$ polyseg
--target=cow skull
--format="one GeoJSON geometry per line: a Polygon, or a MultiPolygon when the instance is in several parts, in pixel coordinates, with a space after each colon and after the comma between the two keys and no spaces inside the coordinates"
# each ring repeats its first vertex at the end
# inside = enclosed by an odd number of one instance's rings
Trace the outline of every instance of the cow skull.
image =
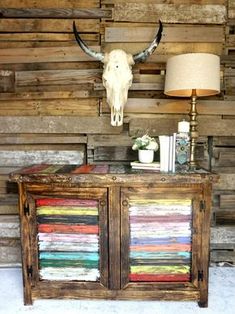
{"type": "Polygon", "coordinates": [[[103,84],[106,89],[107,101],[111,109],[111,126],[121,126],[123,123],[123,109],[126,103],[127,103],[128,91],[132,84],[133,76],[132,71],[132,67],[135,63],[144,61],[154,52],[158,45],[161,39],[163,27],[161,21],[159,21],[160,24],[158,32],[151,44],[144,50],[134,55],[128,54],[124,51],[120,49],[114,49],[109,53],[105,53],[97,52],[88,47],[84,41],[81,38],[76,28],[75,22],[73,22],[73,31],[76,39],[79,45],[84,52],[90,56],[100,61],[104,64],[104,68],[102,77],[103,81],[103,84]]]}

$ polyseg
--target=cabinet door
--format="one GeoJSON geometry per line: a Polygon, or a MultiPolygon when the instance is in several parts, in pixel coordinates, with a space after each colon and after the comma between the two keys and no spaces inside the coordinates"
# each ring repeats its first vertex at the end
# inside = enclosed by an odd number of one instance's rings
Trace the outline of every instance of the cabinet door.
{"type": "Polygon", "coordinates": [[[200,203],[202,199],[202,191],[200,186],[182,187],[175,187],[153,188],[123,188],[121,194],[122,213],[121,258],[121,285],[125,290],[132,289],[138,286],[147,287],[154,289],[157,287],[164,289],[164,285],[168,287],[178,287],[196,290],[198,289],[198,271],[200,271],[200,250],[201,236],[200,213],[200,203]]]}
{"type": "Polygon", "coordinates": [[[58,297],[58,289],[61,283],[73,282],[73,289],[104,289],[108,284],[107,219],[107,189],[97,188],[57,187],[37,186],[29,185],[26,189],[26,201],[29,206],[29,224],[31,257],[32,279],[32,286],[38,287],[39,295],[45,287],[48,294],[53,293],[53,287],[58,288],[54,295],[58,297]]]}

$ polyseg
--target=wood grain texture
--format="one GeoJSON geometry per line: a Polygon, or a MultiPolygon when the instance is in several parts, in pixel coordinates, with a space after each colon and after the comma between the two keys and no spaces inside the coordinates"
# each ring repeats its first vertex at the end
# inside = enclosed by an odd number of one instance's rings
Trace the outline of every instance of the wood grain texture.
{"type": "Polygon", "coordinates": [[[79,7],[84,8],[90,7],[91,8],[99,7],[99,1],[97,0],[88,0],[90,1],[82,0],[78,0],[80,1],[74,0],[70,0],[69,2],[66,0],[61,0],[57,1],[51,0],[44,2],[33,1],[33,3],[32,4],[32,0],[25,0],[20,2],[17,0],[1,0],[0,3],[0,7],[5,8],[21,8],[19,9],[26,8],[40,8],[38,9],[45,8],[45,9],[52,8],[77,8],[77,7],[79,3],[79,7]]]}
{"type": "Polygon", "coordinates": [[[55,117],[18,117],[17,118],[11,117],[0,117],[0,121],[1,127],[0,133],[64,133],[85,133],[92,134],[96,133],[105,134],[117,134],[121,132],[122,127],[118,127],[114,128],[110,125],[110,118],[102,117],[97,118],[81,117],[80,118],[74,117],[55,117]]]}
{"type": "Polygon", "coordinates": [[[224,24],[226,17],[226,7],[222,5],[198,5],[194,4],[190,5],[186,5],[184,4],[175,6],[170,4],[153,4],[139,3],[137,4],[129,3],[114,4],[114,21],[144,22],[154,22],[160,19],[166,23],[192,23],[215,24],[224,24]]]}
{"type": "Polygon", "coordinates": [[[94,19],[105,18],[111,18],[112,14],[112,11],[108,9],[79,9],[75,8],[73,9],[65,8],[61,9],[57,8],[49,8],[45,9],[37,8],[28,8],[20,9],[6,8],[2,9],[1,7],[0,12],[0,16],[6,18],[31,18],[29,17],[38,18],[71,18],[75,19],[80,18],[87,19],[96,18],[94,19]]]}
{"type": "MultiPolygon", "coordinates": [[[[63,32],[72,32],[72,21],[68,19],[27,19],[23,19],[25,18],[19,19],[8,18],[6,19],[0,19],[0,29],[7,29],[8,32],[54,32],[58,33],[63,32]]],[[[94,33],[99,31],[99,23],[97,19],[75,19],[76,24],[78,29],[82,29],[84,33],[85,32],[90,32],[92,29],[94,33]]]]}
{"type": "MultiPolygon", "coordinates": [[[[0,49],[0,64],[23,63],[27,63],[50,62],[59,62],[82,61],[96,61],[87,55],[83,52],[76,46],[72,47],[58,47],[36,48],[32,48],[4,49],[0,49]]],[[[93,49],[98,51],[97,47],[93,47],[93,49]]]]}
{"type": "MultiPolygon", "coordinates": [[[[207,26],[193,25],[195,26],[185,25],[182,26],[178,25],[164,25],[163,36],[161,40],[161,44],[169,42],[169,43],[176,42],[174,43],[185,42],[208,42],[221,42],[225,41],[223,27],[213,26],[207,26]]],[[[158,26],[156,22],[156,27],[141,27],[141,25],[138,27],[120,27],[116,26],[112,27],[105,27],[105,42],[121,42],[119,43],[128,42],[135,42],[133,43],[142,42],[151,42],[155,36],[157,31],[158,26]]]]}

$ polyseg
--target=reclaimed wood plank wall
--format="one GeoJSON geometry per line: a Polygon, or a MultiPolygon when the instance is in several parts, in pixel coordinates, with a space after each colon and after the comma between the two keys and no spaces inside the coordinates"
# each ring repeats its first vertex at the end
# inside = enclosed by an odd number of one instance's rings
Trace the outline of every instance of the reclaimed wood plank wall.
{"type": "Polygon", "coordinates": [[[183,117],[187,119],[189,108],[188,101],[166,97],[163,92],[166,60],[172,55],[190,52],[203,52],[214,53],[221,56],[221,95],[199,100],[198,107],[200,136],[197,147],[197,156],[202,166],[220,173],[221,177],[220,182],[215,185],[211,234],[211,262],[235,262],[235,89],[235,0],[168,0],[62,0],[58,1],[14,0],[0,0],[0,251],[0,266],[8,265],[20,265],[19,226],[17,211],[17,187],[8,181],[8,172],[28,164],[44,162],[57,163],[95,163],[99,162],[126,163],[136,158],[136,152],[131,151],[132,137],[143,134],[147,130],[152,136],[175,132],[177,123],[183,117]],[[110,115],[101,81],[102,65],[82,52],[74,40],[71,21],[75,20],[82,37],[94,50],[109,51],[114,48],[122,48],[129,52],[134,53],[145,48],[155,35],[159,18],[164,24],[164,32],[161,44],[153,55],[144,63],[135,65],[133,69],[134,79],[125,110],[123,127],[114,128],[110,126],[110,115]]]}

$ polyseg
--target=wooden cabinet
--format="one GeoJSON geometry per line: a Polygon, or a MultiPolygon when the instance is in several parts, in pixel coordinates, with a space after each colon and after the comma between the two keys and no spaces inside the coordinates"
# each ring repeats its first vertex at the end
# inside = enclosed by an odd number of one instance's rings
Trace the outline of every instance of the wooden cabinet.
{"type": "Polygon", "coordinates": [[[132,171],[129,167],[99,166],[57,166],[42,165],[24,169],[11,175],[11,179],[19,184],[22,255],[25,304],[32,304],[33,299],[42,298],[94,298],[160,300],[195,300],[203,307],[207,306],[208,296],[208,271],[211,195],[212,182],[218,177],[204,171],[182,174],[147,173],[143,171],[132,171]]]}

